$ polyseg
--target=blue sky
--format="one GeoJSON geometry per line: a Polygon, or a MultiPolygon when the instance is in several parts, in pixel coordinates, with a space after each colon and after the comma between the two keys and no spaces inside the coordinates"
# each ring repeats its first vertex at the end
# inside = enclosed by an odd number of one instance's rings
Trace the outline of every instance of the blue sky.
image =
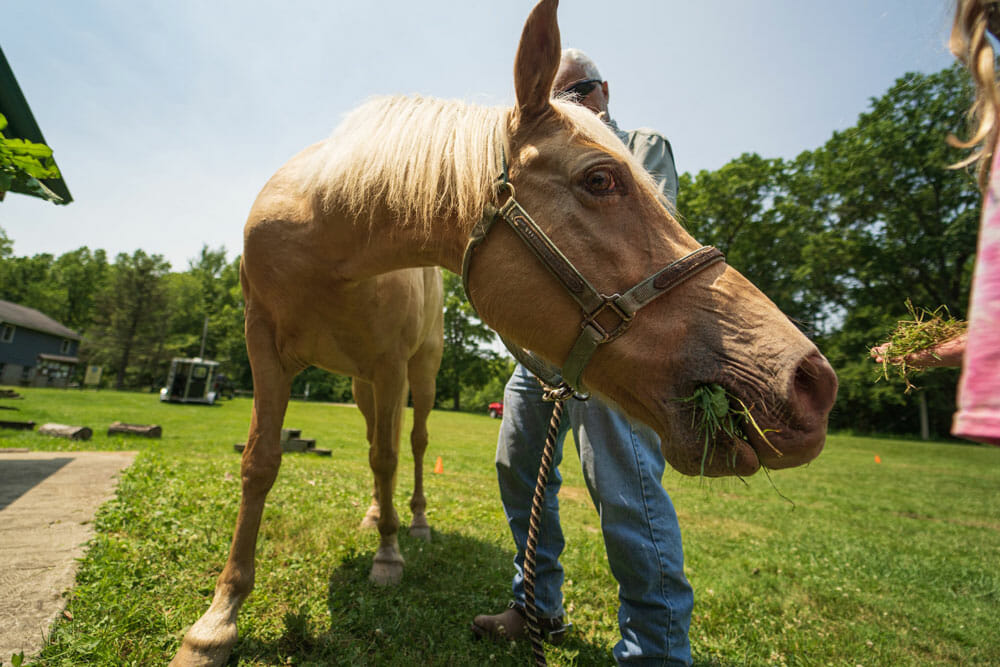
{"type": "MultiPolygon", "coordinates": [[[[329,134],[343,115],[370,96],[387,93],[418,93],[488,104],[513,102],[512,63],[520,31],[533,0],[486,1],[198,0],[38,0],[19,2],[4,2],[0,42],[76,200],[68,208],[13,194],[0,204],[0,225],[14,242],[14,254],[61,253],[83,246],[106,249],[111,256],[139,248],[164,256],[180,271],[204,244],[228,249],[230,258],[240,251],[242,226],[255,195],[271,174],[294,153],[329,134]]],[[[834,131],[850,126],[876,97],[907,71],[934,72],[954,62],[945,47],[953,7],[948,0],[646,0],[609,2],[563,0],[559,9],[563,45],[580,47],[594,58],[611,87],[611,112],[622,127],[651,126],[671,139],[680,172],[716,169],[746,151],[786,159],[823,144],[834,131]]]]}

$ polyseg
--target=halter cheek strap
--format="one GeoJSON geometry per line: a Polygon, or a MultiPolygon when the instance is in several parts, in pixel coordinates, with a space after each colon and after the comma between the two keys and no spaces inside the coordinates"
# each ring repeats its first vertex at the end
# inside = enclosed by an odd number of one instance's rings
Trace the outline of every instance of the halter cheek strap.
{"type": "Polygon", "coordinates": [[[714,247],[704,246],[673,262],[640,282],[622,294],[604,295],[597,291],[566,257],[516,200],[514,188],[507,178],[506,166],[498,189],[500,196],[510,195],[500,209],[488,204],[482,217],[473,228],[463,256],[462,278],[468,300],[475,310],[469,287],[469,272],[474,251],[485,239],[489,231],[498,220],[506,222],[578,304],[583,314],[580,333],[560,370],[528,351],[500,336],[514,357],[546,384],[553,387],[564,384],[574,391],[583,392],[582,373],[599,345],[615,340],[629,328],[637,311],[699,272],[724,259],[723,253],[714,247]]]}

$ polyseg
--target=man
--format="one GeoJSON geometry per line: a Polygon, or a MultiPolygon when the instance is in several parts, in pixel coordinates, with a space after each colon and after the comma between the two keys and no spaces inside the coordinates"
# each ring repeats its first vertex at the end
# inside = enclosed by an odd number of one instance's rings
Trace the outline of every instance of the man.
{"type": "MultiPolygon", "coordinates": [[[[617,407],[595,398],[585,401],[570,400],[566,404],[549,482],[536,555],[535,599],[544,634],[553,645],[562,641],[568,628],[563,621],[562,587],[563,571],[558,559],[565,545],[559,519],[557,494],[562,480],[558,470],[566,432],[572,428],[591,497],[599,513],[610,568],[619,584],[619,625],[622,638],[613,649],[618,664],[691,664],[688,630],[693,602],[692,590],[684,575],[681,536],[674,508],[660,481],[665,467],[656,433],[644,425],[630,421],[617,407]]],[[[504,403],[505,412],[498,440],[496,462],[502,502],[517,548],[513,586],[514,601],[502,614],[476,616],[472,628],[476,636],[504,640],[527,639],[523,566],[533,491],[553,405],[542,401],[540,383],[520,364],[505,388],[504,403]]],[[[663,137],[649,130],[621,131],[608,114],[609,89],[593,62],[578,49],[565,49],[553,87],[554,94],[571,99],[592,110],[610,126],[657,181],[662,193],[674,204],[677,190],[677,176],[670,145],[663,137]]]]}

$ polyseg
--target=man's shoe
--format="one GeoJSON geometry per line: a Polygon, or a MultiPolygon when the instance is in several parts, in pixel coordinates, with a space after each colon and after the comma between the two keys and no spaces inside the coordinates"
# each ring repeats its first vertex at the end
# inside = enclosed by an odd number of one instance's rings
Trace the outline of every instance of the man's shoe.
{"type": "MultiPolygon", "coordinates": [[[[487,638],[496,641],[530,641],[527,618],[525,608],[512,601],[504,612],[494,615],[482,615],[476,616],[471,627],[475,639],[487,638]]],[[[543,639],[553,645],[559,645],[564,639],[572,624],[564,624],[562,617],[547,619],[539,619],[543,639]]]]}

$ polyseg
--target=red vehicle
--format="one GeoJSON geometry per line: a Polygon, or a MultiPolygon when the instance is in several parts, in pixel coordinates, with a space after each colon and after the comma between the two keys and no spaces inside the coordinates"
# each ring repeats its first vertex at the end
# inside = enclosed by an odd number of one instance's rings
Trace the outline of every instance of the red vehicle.
{"type": "Polygon", "coordinates": [[[489,404],[488,409],[488,413],[491,418],[501,418],[503,415],[503,402],[494,402],[489,404]]]}

